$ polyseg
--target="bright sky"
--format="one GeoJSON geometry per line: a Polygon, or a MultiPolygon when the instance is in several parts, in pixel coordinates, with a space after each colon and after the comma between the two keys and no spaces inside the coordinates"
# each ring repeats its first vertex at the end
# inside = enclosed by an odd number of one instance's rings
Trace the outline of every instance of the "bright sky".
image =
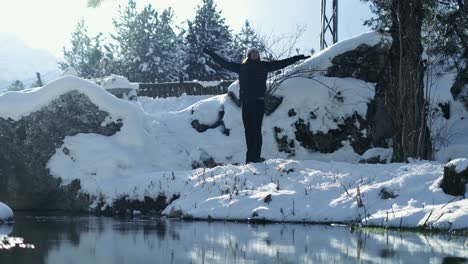
{"type": "MultiPolygon", "coordinates": [[[[8,32],[16,34],[30,46],[35,48],[48,50],[58,57],[62,56],[62,46],[68,45],[71,33],[80,19],[84,17],[92,33],[101,32],[107,33],[113,31],[112,19],[116,14],[118,4],[125,4],[127,0],[105,0],[101,6],[95,9],[86,7],[86,0],[0,0],[0,32],[8,32]]],[[[246,19],[250,20],[255,28],[265,34],[273,34],[277,35],[294,33],[298,25],[306,27],[306,31],[298,45],[304,53],[312,48],[319,51],[320,13],[320,0],[215,0],[227,23],[234,32],[239,31],[246,19]]],[[[339,40],[370,30],[362,25],[363,21],[371,16],[369,8],[358,0],[340,0],[339,5],[339,40]]],[[[193,19],[196,7],[202,0],[137,0],[137,7],[141,7],[150,2],[157,10],[171,6],[175,13],[177,23],[181,25],[186,19],[193,19]]]]}

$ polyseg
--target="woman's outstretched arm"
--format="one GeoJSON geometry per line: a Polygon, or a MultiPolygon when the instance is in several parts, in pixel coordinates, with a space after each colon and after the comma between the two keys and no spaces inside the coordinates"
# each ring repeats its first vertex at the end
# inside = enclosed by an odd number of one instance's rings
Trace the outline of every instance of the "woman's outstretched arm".
{"type": "Polygon", "coordinates": [[[310,56],[298,55],[286,59],[275,61],[273,61],[267,62],[267,69],[269,72],[278,70],[286,67],[300,60],[310,58],[310,56]]]}
{"type": "Polygon", "coordinates": [[[233,72],[240,73],[240,64],[229,61],[228,61],[217,54],[211,50],[207,48],[203,48],[203,52],[210,56],[214,61],[222,67],[228,70],[233,72]]]}

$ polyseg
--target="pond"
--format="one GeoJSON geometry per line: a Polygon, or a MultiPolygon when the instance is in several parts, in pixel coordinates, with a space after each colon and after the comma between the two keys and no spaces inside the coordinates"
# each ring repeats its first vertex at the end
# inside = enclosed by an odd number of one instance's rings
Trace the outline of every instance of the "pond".
{"type": "Polygon", "coordinates": [[[46,216],[18,215],[13,226],[0,226],[0,234],[9,233],[8,238],[0,239],[0,246],[15,247],[8,249],[0,249],[0,263],[46,263],[50,264],[75,263],[225,263],[468,263],[468,237],[443,234],[423,234],[419,233],[364,229],[352,232],[347,226],[336,226],[301,224],[254,224],[227,222],[209,222],[153,219],[127,220],[102,217],[84,216],[46,216]]]}

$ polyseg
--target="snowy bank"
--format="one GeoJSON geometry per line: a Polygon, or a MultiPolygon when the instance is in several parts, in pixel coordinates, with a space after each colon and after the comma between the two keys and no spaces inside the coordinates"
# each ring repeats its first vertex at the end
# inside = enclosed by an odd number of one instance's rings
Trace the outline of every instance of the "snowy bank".
{"type": "Polygon", "coordinates": [[[8,222],[12,220],[13,218],[13,212],[11,208],[5,204],[1,202],[0,203],[0,224],[3,222],[8,222]]]}
{"type": "Polygon", "coordinates": [[[257,164],[220,166],[212,169],[199,169],[191,171],[179,171],[147,173],[124,178],[119,177],[109,178],[82,179],[83,191],[95,197],[104,197],[104,202],[96,200],[94,206],[97,211],[114,206],[123,197],[130,201],[141,201],[163,195],[169,204],[162,213],[174,217],[205,219],[242,220],[257,220],[320,223],[360,223],[364,225],[387,227],[419,227],[449,229],[468,228],[468,200],[445,194],[439,186],[443,172],[443,164],[424,162],[405,164],[353,164],[337,162],[304,161],[277,159],[257,164]]]}
{"type": "Polygon", "coordinates": [[[468,228],[468,200],[447,195],[438,187],[442,176],[443,166],[429,163],[370,165],[358,165],[334,162],[328,163],[313,161],[271,160],[263,164],[239,166],[224,166],[205,171],[199,170],[185,180],[187,182],[181,191],[181,197],[168,206],[163,213],[205,219],[227,219],[238,220],[257,219],[277,221],[318,222],[360,222],[364,225],[404,227],[468,228]]]}

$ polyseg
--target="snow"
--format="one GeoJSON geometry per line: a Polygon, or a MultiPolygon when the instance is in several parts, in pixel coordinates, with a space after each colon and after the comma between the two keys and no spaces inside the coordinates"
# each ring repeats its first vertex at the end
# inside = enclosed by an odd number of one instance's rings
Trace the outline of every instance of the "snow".
{"type": "MultiPolygon", "coordinates": [[[[41,88],[18,92],[7,92],[0,95],[0,117],[18,120],[44,107],[54,99],[69,91],[79,91],[109,115],[103,125],[120,119],[123,125],[120,131],[110,137],[84,133],[67,137],[47,164],[51,174],[62,179],[64,184],[80,178],[82,191],[94,197],[103,197],[107,205],[111,205],[114,200],[127,194],[132,199],[142,199],[146,196],[155,197],[162,193],[169,198],[176,194],[181,196],[164,210],[165,215],[179,210],[186,216],[204,219],[212,218],[237,220],[258,219],[277,221],[318,222],[359,222],[364,225],[416,227],[421,226],[444,228],[468,228],[468,200],[447,195],[438,187],[447,158],[467,158],[467,138],[466,112],[460,103],[452,102],[451,118],[445,121],[440,115],[433,115],[433,126],[442,134],[444,126],[458,133],[440,145],[436,162],[415,162],[407,164],[355,164],[364,158],[377,155],[386,160],[392,155],[389,149],[371,149],[362,156],[354,152],[349,140],[342,141],[343,147],[332,153],[323,154],[306,149],[296,140],[292,126],[300,119],[307,120],[311,131],[324,133],[337,128],[345,119],[357,114],[366,117],[367,104],[375,95],[375,84],[349,78],[335,78],[317,74],[308,78],[297,78],[285,80],[275,93],[283,98],[283,102],[275,112],[265,117],[262,129],[263,139],[262,155],[267,159],[266,163],[243,165],[245,154],[244,133],[240,109],[227,95],[207,96],[182,96],[178,98],[150,98],[140,97],[138,101],[123,101],[108,93],[103,87],[73,76],[62,77],[41,88]],[[279,152],[275,138],[275,126],[283,129],[281,136],[287,136],[296,145],[294,161],[288,153],[279,152]],[[207,126],[217,122],[222,112],[224,126],[198,133],[191,125],[194,119],[207,126]],[[192,170],[192,165],[211,158],[217,164],[231,164],[209,169],[192,170]],[[295,116],[288,116],[289,109],[294,109],[295,116]],[[265,198],[270,195],[272,200],[265,203],[265,198]]],[[[329,66],[334,56],[365,43],[376,46],[382,37],[374,32],[366,34],[338,43],[314,56],[291,70],[307,67],[322,69],[329,66]]],[[[128,80],[113,75],[102,84],[107,88],[120,88],[133,86],[128,80]]],[[[235,82],[228,90],[237,92],[239,83],[235,82]]]]}
{"type": "Polygon", "coordinates": [[[78,74],[77,70],[73,67],[69,67],[63,71],[61,75],[61,77],[68,76],[78,76],[78,74]]]}
{"type": "Polygon", "coordinates": [[[380,43],[390,43],[391,41],[390,36],[383,35],[375,31],[371,31],[366,33],[355,36],[341,41],[336,43],[325,49],[312,55],[312,57],[304,61],[300,66],[301,68],[304,67],[309,68],[315,70],[325,70],[331,66],[333,66],[331,62],[333,58],[347,51],[352,50],[356,48],[361,44],[365,44],[369,46],[374,46],[380,43]]]}
{"type": "MultiPolygon", "coordinates": [[[[0,203],[0,224],[5,221],[7,221],[13,218],[13,212],[11,208],[7,205],[1,202],[0,203]]],[[[1,235],[1,230],[0,233],[1,235]]]]}
{"type": "Polygon", "coordinates": [[[8,33],[0,32],[0,93],[8,87],[12,83],[16,80],[21,80],[27,88],[36,81],[36,72],[41,72],[41,77],[43,82],[47,82],[60,76],[60,71],[58,68],[57,59],[47,51],[43,50],[37,50],[27,46],[24,42],[15,35],[8,33]]]}
{"type": "Polygon", "coordinates": [[[468,169],[468,158],[458,158],[460,159],[455,159],[447,163],[446,167],[455,167],[455,171],[458,173],[462,173],[464,171],[468,169]]]}
{"type": "Polygon", "coordinates": [[[393,150],[392,149],[380,148],[372,148],[368,150],[362,155],[362,159],[365,160],[367,160],[372,158],[379,157],[379,160],[388,163],[390,162],[393,154],[393,150]]]}
{"type": "Polygon", "coordinates": [[[116,75],[112,75],[106,78],[105,78],[101,85],[103,87],[106,89],[126,88],[129,89],[138,90],[139,86],[137,83],[133,83],[129,82],[127,78],[122,76],[116,75]]]}
{"type": "MultiPolygon", "coordinates": [[[[187,179],[176,178],[171,184],[173,190],[182,183],[184,185],[180,191],[181,197],[166,208],[163,213],[168,214],[172,211],[181,211],[187,216],[204,219],[225,219],[236,220],[259,219],[278,221],[319,222],[360,222],[364,225],[414,227],[424,225],[445,228],[467,228],[468,200],[444,194],[438,186],[443,172],[443,165],[424,162],[412,164],[362,165],[336,162],[298,161],[277,159],[268,161],[264,164],[237,166],[229,165],[208,170],[197,170],[187,179]],[[397,197],[385,199],[379,195],[383,190],[391,193],[397,197]],[[271,194],[271,202],[267,203],[263,199],[271,194]],[[358,206],[357,198],[362,199],[362,207],[358,206]]],[[[164,176],[162,182],[171,181],[169,176],[164,176]]]]}
{"type": "Polygon", "coordinates": [[[199,84],[203,86],[204,88],[217,86],[221,84],[221,81],[194,81],[194,82],[199,84]]]}

